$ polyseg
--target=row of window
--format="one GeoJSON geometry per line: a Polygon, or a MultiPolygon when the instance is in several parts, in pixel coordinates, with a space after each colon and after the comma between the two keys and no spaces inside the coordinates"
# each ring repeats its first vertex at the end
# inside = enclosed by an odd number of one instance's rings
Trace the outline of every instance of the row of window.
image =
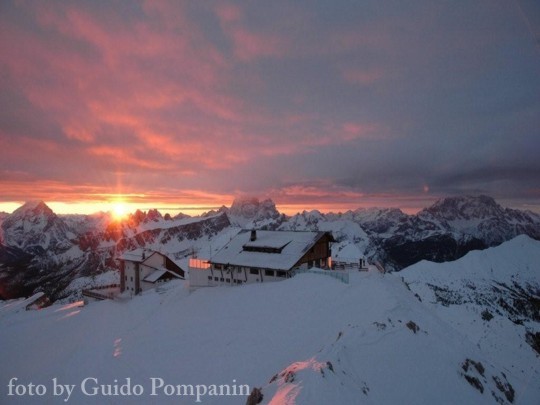
{"type": "MultiPolygon", "coordinates": [[[[264,275],[270,277],[278,277],[285,278],[287,274],[285,271],[278,271],[270,270],[266,269],[268,270],[264,270],[264,275]]],[[[259,269],[253,268],[250,269],[250,274],[253,275],[259,275],[259,269]]],[[[215,281],[219,281],[223,282],[225,278],[221,278],[215,277],[215,281]]],[[[208,276],[208,280],[212,280],[212,276],[208,276]]],[[[231,282],[229,278],[226,278],[227,282],[231,282]]],[[[240,272],[240,270],[237,271],[240,272]]]]}
{"type": "Polygon", "coordinates": [[[279,277],[283,278],[286,277],[287,273],[284,271],[265,270],[265,275],[271,277],[279,277]]]}
{"type": "MultiPolygon", "coordinates": [[[[264,274],[265,276],[274,277],[286,277],[286,272],[282,271],[266,270],[264,270],[264,274]]],[[[259,275],[260,269],[256,268],[249,268],[249,274],[254,275],[259,275]]],[[[220,270],[225,269],[226,266],[220,265],[221,264],[216,264],[214,268],[217,270],[220,270]]],[[[246,268],[237,268],[235,273],[239,274],[241,273],[243,269],[248,269],[246,268]]],[[[211,277],[208,278],[211,279],[211,277]]]]}
{"type": "MultiPolygon", "coordinates": [[[[282,271],[279,271],[269,270],[268,269],[264,271],[264,275],[270,277],[285,277],[286,275],[286,273],[282,271]]],[[[257,275],[259,274],[259,270],[254,268],[253,268],[251,269],[250,270],[250,274],[257,275]]]]}
{"type": "MultiPolygon", "coordinates": [[[[228,270],[227,266],[226,266],[219,264],[215,264],[214,267],[214,269],[219,270],[228,270]]],[[[241,273],[243,268],[239,267],[241,268],[236,268],[236,273],[240,274],[241,273]]]]}
{"type": "MultiPolygon", "coordinates": [[[[230,283],[232,279],[228,278],[223,278],[208,276],[208,280],[213,281],[211,280],[218,282],[225,282],[230,283]]],[[[233,279],[233,283],[237,284],[241,284],[244,282],[241,280],[233,279]]]]}

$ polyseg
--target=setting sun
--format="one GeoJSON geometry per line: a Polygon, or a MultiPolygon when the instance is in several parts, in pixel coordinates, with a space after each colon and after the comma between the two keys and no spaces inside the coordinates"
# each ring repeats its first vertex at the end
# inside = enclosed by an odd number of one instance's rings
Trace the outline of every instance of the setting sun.
{"type": "Polygon", "coordinates": [[[127,215],[128,213],[128,209],[125,203],[121,202],[115,202],[112,208],[112,214],[114,219],[116,220],[120,220],[124,219],[127,215]]]}

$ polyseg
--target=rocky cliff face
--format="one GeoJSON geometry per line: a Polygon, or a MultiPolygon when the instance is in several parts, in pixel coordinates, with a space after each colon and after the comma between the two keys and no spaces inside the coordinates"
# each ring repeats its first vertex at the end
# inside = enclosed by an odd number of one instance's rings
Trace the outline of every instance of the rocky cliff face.
{"type": "Polygon", "coordinates": [[[287,218],[278,212],[274,202],[270,199],[266,199],[262,201],[254,197],[249,198],[238,198],[234,200],[230,208],[228,210],[226,207],[222,208],[222,212],[226,212],[232,224],[244,228],[267,229],[274,229],[287,218]]]}

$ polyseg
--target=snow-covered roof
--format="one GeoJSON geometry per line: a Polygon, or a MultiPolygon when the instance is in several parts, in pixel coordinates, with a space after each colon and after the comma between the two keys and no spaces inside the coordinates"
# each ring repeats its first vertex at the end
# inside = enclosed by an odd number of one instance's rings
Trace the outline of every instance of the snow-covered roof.
{"type": "Polygon", "coordinates": [[[118,259],[128,261],[137,262],[141,262],[146,259],[143,259],[143,255],[147,258],[147,251],[144,249],[139,248],[131,251],[125,252],[122,255],[118,257],[118,259]]]}
{"type": "MultiPolygon", "coordinates": [[[[253,242],[249,239],[244,245],[245,246],[256,248],[260,248],[281,249],[285,246],[292,241],[291,232],[277,231],[256,231],[256,238],[253,242]]],[[[317,234],[315,231],[313,234],[317,234]]]]}
{"type": "Polygon", "coordinates": [[[147,249],[139,248],[134,250],[123,253],[118,259],[121,260],[141,263],[143,262],[155,253],[165,256],[162,253],[147,249]]]}
{"type": "Polygon", "coordinates": [[[243,230],[238,234],[226,245],[211,258],[210,262],[217,264],[228,264],[238,266],[288,270],[292,268],[309,250],[318,240],[326,234],[325,232],[272,231],[256,230],[256,240],[250,241],[251,231],[247,230],[243,230]]]}
{"type": "Polygon", "coordinates": [[[364,255],[356,245],[351,243],[344,246],[340,249],[335,251],[332,248],[332,257],[334,261],[357,262],[360,258],[364,258],[364,255]]]}
{"type": "Polygon", "coordinates": [[[179,275],[167,269],[163,268],[156,270],[148,275],[142,280],[144,281],[154,283],[161,278],[164,274],[168,273],[173,276],[177,278],[181,278],[179,275]]]}

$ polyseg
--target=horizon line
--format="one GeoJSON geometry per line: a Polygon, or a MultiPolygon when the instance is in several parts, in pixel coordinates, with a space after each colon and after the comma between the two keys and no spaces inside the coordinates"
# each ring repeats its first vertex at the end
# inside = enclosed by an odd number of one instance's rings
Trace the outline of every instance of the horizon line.
{"type": "MultiPolygon", "coordinates": [[[[401,196],[399,200],[395,198],[377,198],[379,205],[373,201],[342,202],[320,202],[276,203],[272,198],[244,197],[237,197],[228,205],[224,203],[220,205],[216,204],[173,204],[169,205],[161,203],[122,202],[125,214],[132,214],[138,211],[148,212],[150,210],[156,210],[163,214],[176,215],[187,212],[194,215],[188,216],[200,216],[209,212],[221,209],[222,207],[231,208],[237,199],[244,200],[255,199],[260,203],[267,199],[271,200],[278,212],[289,216],[304,212],[317,211],[324,214],[338,214],[361,209],[398,209],[408,215],[414,215],[431,206],[438,201],[447,198],[472,197],[488,196],[503,208],[518,209],[522,211],[531,211],[540,215],[540,202],[521,201],[518,205],[516,198],[513,203],[503,198],[499,199],[483,194],[474,195],[463,194],[443,197],[435,196],[420,198],[412,196],[401,196]],[[403,204],[405,200],[414,204],[403,204]],[[388,205],[388,200],[392,200],[394,202],[388,205]]],[[[45,199],[32,199],[25,202],[0,202],[0,212],[9,215],[19,208],[30,202],[43,201],[56,215],[95,215],[101,213],[113,213],[118,205],[118,201],[82,202],[45,201],[45,199]]]]}

